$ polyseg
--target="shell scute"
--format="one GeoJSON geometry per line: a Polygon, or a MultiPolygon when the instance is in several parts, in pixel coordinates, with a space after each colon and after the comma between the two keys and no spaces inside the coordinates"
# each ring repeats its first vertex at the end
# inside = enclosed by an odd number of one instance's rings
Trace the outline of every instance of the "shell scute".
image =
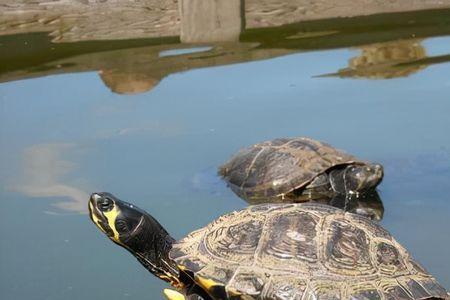
{"type": "Polygon", "coordinates": [[[385,290],[385,298],[388,300],[408,300],[413,299],[411,295],[402,287],[398,285],[394,285],[389,287],[385,290]]]}
{"type": "Polygon", "coordinates": [[[392,239],[392,235],[382,227],[378,224],[374,222],[367,218],[357,214],[350,213],[346,213],[346,215],[350,216],[354,223],[358,225],[359,227],[364,229],[366,232],[370,232],[374,237],[383,239],[391,241],[392,239]]]}
{"type": "Polygon", "coordinates": [[[329,271],[337,274],[354,275],[352,276],[374,274],[376,271],[372,263],[370,254],[369,239],[365,231],[357,227],[344,219],[338,220],[333,219],[325,223],[327,230],[326,246],[324,250],[325,258],[325,265],[329,271]]]}
{"type": "Polygon", "coordinates": [[[444,288],[437,283],[433,278],[429,278],[420,282],[421,285],[427,290],[430,295],[434,297],[438,297],[446,299],[446,297],[450,297],[449,296],[444,288]]]}
{"type": "Polygon", "coordinates": [[[203,280],[203,282],[209,282],[209,285],[201,284],[204,288],[208,290],[215,286],[225,286],[230,280],[234,274],[238,266],[230,266],[224,267],[211,265],[210,264],[197,273],[195,273],[195,277],[197,281],[202,282],[201,277],[203,280]]]}
{"type": "Polygon", "coordinates": [[[228,226],[219,227],[207,233],[204,239],[204,244],[205,248],[204,252],[208,252],[214,256],[230,262],[247,265],[252,263],[255,251],[258,245],[261,236],[263,220],[248,219],[228,226]]]}
{"type": "Polygon", "coordinates": [[[432,296],[415,280],[413,279],[406,279],[404,280],[399,280],[399,281],[403,288],[407,290],[412,296],[415,299],[419,299],[428,298],[432,296]]]}
{"type": "Polygon", "coordinates": [[[350,299],[371,300],[381,300],[382,298],[381,294],[378,290],[375,284],[371,282],[362,282],[364,283],[351,284],[347,289],[346,295],[345,299],[350,299]]]}
{"type": "Polygon", "coordinates": [[[202,261],[195,257],[187,256],[178,257],[176,261],[180,269],[187,270],[192,273],[197,273],[201,271],[206,265],[205,262],[202,261]]]}
{"type": "Polygon", "coordinates": [[[380,294],[379,293],[376,289],[372,289],[368,290],[365,290],[361,291],[358,293],[351,295],[350,299],[367,300],[380,300],[382,299],[380,294]]]}
{"type": "Polygon", "coordinates": [[[250,268],[239,268],[233,277],[227,285],[226,289],[230,294],[251,296],[255,299],[260,299],[263,291],[264,286],[269,282],[269,278],[264,273],[256,271],[250,268]]]}
{"type": "Polygon", "coordinates": [[[319,221],[319,218],[306,212],[289,212],[277,215],[268,222],[267,229],[267,234],[262,242],[261,251],[258,255],[258,263],[268,268],[276,268],[280,267],[286,270],[297,270],[302,269],[306,271],[310,268],[309,265],[316,263],[318,259],[317,242],[317,232],[316,228],[319,221]]]}
{"type": "Polygon", "coordinates": [[[248,174],[253,162],[259,155],[263,150],[263,148],[259,146],[253,146],[253,147],[240,150],[235,156],[235,159],[230,161],[219,168],[219,173],[223,176],[227,176],[231,175],[229,183],[238,187],[240,187],[247,180],[248,174]]]}
{"type": "Polygon", "coordinates": [[[297,159],[293,155],[289,153],[276,151],[275,149],[267,149],[259,158],[255,160],[254,169],[252,169],[252,176],[259,176],[260,181],[254,181],[252,185],[247,185],[249,186],[256,187],[264,182],[266,186],[272,185],[275,189],[279,189],[285,185],[289,185],[290,179],[286,175],[286,171],[296,167],[297,163],[297,159]]]}
{"type": "Polygon", "coordinates": [[[288,275],[277,275],[272,277],[270,281],[266,286],[263,292],[262,299],[287,300],[301,300],[306,289],[307,285],[307,281],[295,278],[295,279],[288,275]]]}
{"type": "Polygon", "coordinates": [[[375,253],[377,266],[381,273],[390,274],[402,273],[407,272],[407,268],[401,255],[398,249],[394,245],[384,242],[379,242],[376,246],[375,253]]]}
{"type": "Polygon", "coordinates": [[[313,281],[312,283],[311,281],[306,292],[307,294],[307,298],[305,299],[312,300],[339,300],[343,297],[341,297],[341,293],[339,287],[335,283],[328,281],[313,281]]]}

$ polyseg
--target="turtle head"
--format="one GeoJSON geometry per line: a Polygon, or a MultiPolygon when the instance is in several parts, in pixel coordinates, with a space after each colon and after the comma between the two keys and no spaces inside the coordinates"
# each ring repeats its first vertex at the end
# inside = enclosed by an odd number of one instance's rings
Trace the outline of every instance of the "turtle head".
{"type": "Polygon", "coordinates": [[[110,239],[115,243],[123,247],[133,254],[144,267],[160,278],[176,286],[180,286],[179,276],[179,272],[174,262],[169,259],[169,252],[172,247],[173,239],[161,225],[149,214],[137,207],[133,205],[120,200],[109,193],[93,193],[90,198],[89,203],[89,215],[94,224],[110,239]]]}
{"type": "Polygon", "coordinates": [[[113,242],[130,250],[137,250],[138,246],[133,243],[135,237],[141,235],[146,226],[146,213],[133,205],[119,200],[111,194],[107,193],[95,193],[91,195],[89,203],[89,211],[91,219],[98,228],[110,238],[113,242]]]}
{"type": "Polygon", "coordinates": [[[351,165],[346,168],[344,176],[345,184],[347,191],[360,192],[368,190],[373,189],[380,183],[383,178],[384,173],[382,165],[378,164],[364,164],[360,165],[351,165]]]}

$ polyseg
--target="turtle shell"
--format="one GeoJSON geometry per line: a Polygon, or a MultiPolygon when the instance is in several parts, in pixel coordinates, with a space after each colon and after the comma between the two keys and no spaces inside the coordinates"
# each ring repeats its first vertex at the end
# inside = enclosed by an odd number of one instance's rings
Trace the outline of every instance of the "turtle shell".
{"type": "Polygon", "coordinates": [[[301,204],[266,204],[251,206],[243,210],[224,215],[205,227],[190,234],[180,241],[175,243],[169,257],[200,286],[209,292],[214,299],[258,299],[262,300],[339,299],[418,299],[433,298],[448,299],[445,289],[437,283],[385,229],[365,218],[325,205],[309,203],[301,204]]]}
{"type": "Polygon", "coordinates": [[[257,144],[241,150],[227,162],[219,168],[219,173],[228,183],[231,189],[239,196],[245,199],[280,198],[294,190],[304,187],[312,181],[315,177],[333,167],[354,163],[359,164],[365,164],[366,162],[324,143],[304,137],[296,138],[282,138],[257,144]]]}

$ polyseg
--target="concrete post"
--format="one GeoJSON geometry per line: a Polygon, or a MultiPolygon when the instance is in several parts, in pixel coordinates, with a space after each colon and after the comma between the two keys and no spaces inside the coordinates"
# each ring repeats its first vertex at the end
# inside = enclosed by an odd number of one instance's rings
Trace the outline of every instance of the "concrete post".
{"type": "Polygon", "coordinates": [[[179,6],[181,21],[181,29],[180,36],[181,42],[188,43],[219,42],[238,41],[241,32],[245,25],[244,0],[179,0],[179,6]]]}

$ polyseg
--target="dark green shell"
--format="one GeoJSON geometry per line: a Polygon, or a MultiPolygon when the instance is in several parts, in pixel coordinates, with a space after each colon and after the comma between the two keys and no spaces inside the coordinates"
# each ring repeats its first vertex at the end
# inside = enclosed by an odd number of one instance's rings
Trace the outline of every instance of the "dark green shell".
{"type": "Polygon", "coordinates": [[[303,188],[319,175],[336,166],[352,164],[362,164],[366,162],[324,143],[305,137],[297,138],[284,138],[263,142],[241,150],[219,169],[219,173],[228,183],[230,187],[236,194],[245,199],[259,199],[282,198],[294,190],[303,188]]]}

